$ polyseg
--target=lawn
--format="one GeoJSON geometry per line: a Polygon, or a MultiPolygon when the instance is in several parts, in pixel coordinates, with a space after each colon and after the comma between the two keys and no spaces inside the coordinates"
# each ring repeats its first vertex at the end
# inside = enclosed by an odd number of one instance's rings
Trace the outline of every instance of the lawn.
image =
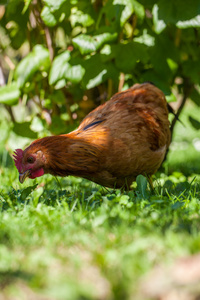
{"type": "MultiPolygon", "coordinates": [[[[199,116],[199,111],[189,103],[181,118],[185,126],[177,124],[174,138],[167,160],[162,168],[154,178],[154,192],[150,190],[145,177],[139,176],[131,191],[123,192],[116,190],[107,189],[85,180],[71,177],[62,179],[46,176],[33,181],[27,180],[23,186],[19,184],[17,172],[6,150],[1,150],[0,215],[0,299],[57,299],[75,300],[88,299],[139,299],[177,299],[196,299],[200,294],[200,261],[198,253],[200,253],[200,145],[200,132],[192,128],[188,121],[188,112],[194,116],[199,116]]],[[[5,130],[2,126],[0,130],[2,141],[5,130]]]]}

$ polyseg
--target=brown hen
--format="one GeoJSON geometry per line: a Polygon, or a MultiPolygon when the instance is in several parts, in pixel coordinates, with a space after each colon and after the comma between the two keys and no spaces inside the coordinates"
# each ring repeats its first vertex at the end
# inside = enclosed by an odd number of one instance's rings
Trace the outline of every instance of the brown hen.
{"type": "Polygon", "coordinates": [[[77,130],[70,133],[57,136],[51,136],[36,140],[29,146],[25,150],[17,149],[14,156],[15,164],[19,172],[19,179],[22,184],[26,177],[35,178],[47,173],[57,176],[66,176],[71,175],[85,178],[107,187],[118,188],[129,188],[131,184],[139,174],[149,176],[155,173],[160,166],[164,158],[170,142],[170,131],[169,127],[167,103],[163,92],[153,85],[149,83],[136,84],[128,90],[115,94],[111,99],[88,114],[81,123],[77,130]]]}

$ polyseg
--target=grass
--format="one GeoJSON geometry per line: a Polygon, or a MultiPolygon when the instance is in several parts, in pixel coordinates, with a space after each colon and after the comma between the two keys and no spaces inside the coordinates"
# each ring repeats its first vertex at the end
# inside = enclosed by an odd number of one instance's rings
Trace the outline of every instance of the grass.
{"type": "MultiPolygon", "coordinates": [[[[6,151],[1,154],[0,214],[0,299],[67,299],[71,300],[94,299],[162,299],[145,290],[144,286],[149,274],[153,274],[156,266],[168,267],[174,265],[179,257],[190,256],[199,253],[200,247],[200,221],[199,217],[200,205],[200,172],[199,152],[195,149],[193,141],[200,138],[200,133],[192,129],[187,121],[187,112],[196,113],[192,106],[184,114],[182,118],[186,126],[183,133],[182,125],[178,125],[173,145],[163,171],[158,172],[154,181],[155,190],[151,192],[144,177],[139,176],[135,185],[133,191],[123,193],[118,190],[107,190],[86,180],[71,177],[57,180],[49,175],[34,181],[27,180],[23,186],[19,185],[16,171],[6,151]]],[[[158,286],[157,281],[151,284],[158,286]]]]}

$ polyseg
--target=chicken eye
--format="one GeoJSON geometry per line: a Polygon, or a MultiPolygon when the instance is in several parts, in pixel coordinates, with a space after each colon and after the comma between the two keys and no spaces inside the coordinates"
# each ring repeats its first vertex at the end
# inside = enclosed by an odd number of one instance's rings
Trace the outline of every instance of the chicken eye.
{"type": "Polygon", "coordinates": [[[32,157],[28,157],[27,160],[28,163],[32,164],[34,162],[34,158],[32,157]]]}

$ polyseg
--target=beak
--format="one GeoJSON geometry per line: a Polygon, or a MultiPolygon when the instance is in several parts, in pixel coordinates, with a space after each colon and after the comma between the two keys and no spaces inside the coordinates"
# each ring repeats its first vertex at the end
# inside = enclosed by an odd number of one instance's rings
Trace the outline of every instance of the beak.
{"type": "Polygon", "coordinates": [[[25,179],[32,173],[30,172],[32,171],[29,170],[25,171],[25,172],[21,174],[20,172],[19,176],[19,180],[21,184],[25,181],[25,179]]]}

